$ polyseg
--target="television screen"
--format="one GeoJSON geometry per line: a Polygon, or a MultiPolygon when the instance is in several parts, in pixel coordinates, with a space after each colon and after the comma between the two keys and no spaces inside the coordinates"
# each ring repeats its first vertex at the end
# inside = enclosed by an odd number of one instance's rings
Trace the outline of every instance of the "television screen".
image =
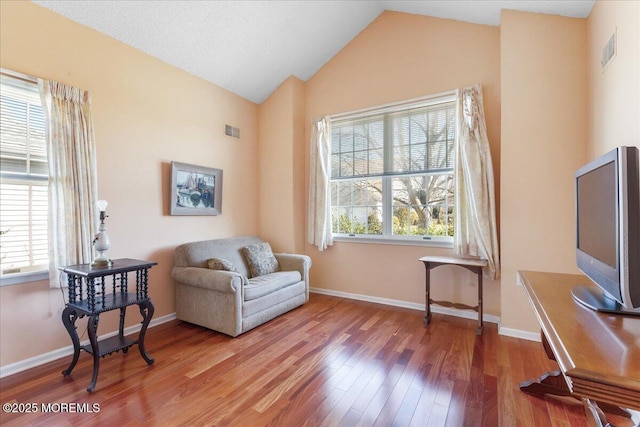
{"type": "Polygon", "coordinates": [[[579,177],[577,181],[578,203],[577,207],[578,235],[578,248],[613,268],[617,268],[617,243],[616,239],[617,233],[616,207],[617,203],[616,180],[616,170],[614,162],[610,162],[579,177]]]}
{"type": "Polygon", "coordinates": [[[571,291],[575,300],[595,310],[619,313],[640,314],[640,238],[639,153],[636,147],[618,147],[579,169],[575,174],[576,196],[576,257],[578,268],[600,289],[586,286],[577,286],[571,291]]]}

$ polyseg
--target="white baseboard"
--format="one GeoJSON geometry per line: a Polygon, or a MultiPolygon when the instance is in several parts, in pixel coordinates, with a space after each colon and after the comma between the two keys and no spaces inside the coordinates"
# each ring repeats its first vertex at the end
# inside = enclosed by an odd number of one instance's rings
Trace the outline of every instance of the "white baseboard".
{"type": "Polygon", "coordinates": [[[533,341],[541,342],[540,332],[532,332],[515,329],[499,326],[498,332],[500,335],[524,339],[528,340],[533,341]]]}
{"type": "MultiPolygon", "coordinates": [[[[27,359],[0,367],[0,379],[31,368],[36,367],[55,360],[73,355],[73,345],[72,345],[27,359]]],[[[176,319],[176,314],[173,313],[157,318],[150,320],[149,328],[165,323],[172,320],[176,319]]],[[[141,328],[141,324],[137,324],[124,329],[124,336],[139,332],[141,328]]],[[[115,331],[100,336],[100,339],[107,338],[117,335],[119,331],[115,331]]],[[[84,340],[80,345],[88,345],[90,341],[84,340]]]]}
{"type": "MultiPolygon", "coordinates": [[[[424,311],[424,305],[416,303],[398,300],[375,297],[366,295],[343,292],[319,288],[310,288],[310,292],[327,295],[388,305],[424,311]]],[[[498,333],[501,335],[541,342],[539,333],[501,327],[501,318],[493,315],[483,314],[483,321],[498,324],[498,333]]],[[[477,320],[477,315],[471,311],[432,305],[431,310],[436,313],[454,316],[473,320],[477,320]]]]}
{"type": "MultiPolygon", "coordinates": [[[[327,295],[381,304],[424,311],[425,309],[424,304],[420,304],[411,302],[404,301],[370,296],[366,295],[350,293],[319,288],[310,288],[310,292],[327,295]]],[[[468,310],[463,310],[435,305],[431,305],[431,312],[454,316],[468,319],[477,320],[478,317],[476,313],[468,310]]],[[[496,316],[483,313],[483,321],[500,324],[500,318],[496,316]]]]}

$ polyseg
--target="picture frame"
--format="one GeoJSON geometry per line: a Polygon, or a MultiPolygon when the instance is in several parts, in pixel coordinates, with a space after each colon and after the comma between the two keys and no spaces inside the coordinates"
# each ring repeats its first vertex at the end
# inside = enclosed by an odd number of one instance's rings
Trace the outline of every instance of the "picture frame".
{"type": "Polygon", "coordinates": [[[171,187],[170,210],[170,215],[220,215],[222,211],[222,205],[223,173],[222,169],[213,168],[171,161],[171,187]]]}

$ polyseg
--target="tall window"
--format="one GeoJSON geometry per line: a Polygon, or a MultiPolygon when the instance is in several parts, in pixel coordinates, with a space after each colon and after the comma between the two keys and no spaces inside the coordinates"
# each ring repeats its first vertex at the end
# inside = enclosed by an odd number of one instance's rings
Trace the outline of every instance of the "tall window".
{"type": "Polygon", "coordinates": [[[332,136],[331,198],[333,233],[338,236],[373,237],[386,239],[452,241],[454,220],[453,173],[455,146],[456,114],[455,95],[432,99],[428,101],[370,111],[332,120],[332,136]]]}
{"type": "Polygon", "coordinates": [[[0,275],[3,279],[24,273],[48,270],[47,201],[47,190],[48,171],[45,138],[45,118],[36,82],[25,78],[8,76],[3,72],[0,77],[0,275]]]}

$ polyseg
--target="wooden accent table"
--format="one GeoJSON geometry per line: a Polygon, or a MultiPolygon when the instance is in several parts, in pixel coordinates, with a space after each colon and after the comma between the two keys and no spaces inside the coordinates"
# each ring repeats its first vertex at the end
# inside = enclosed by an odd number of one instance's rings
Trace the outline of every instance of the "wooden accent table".
{"type": "Polygon", "coordinates": [[[141,355],[148,365],[152,365],[155,361],[147,354],[144,343],[145,334],[154,312],[154,307],[148,295],[148,270],[158,263],[131,259],[116,259],[111,267],[93,268],[88,264],[75,265],[59,268],[68,275],[69,301],[62,313],[62,321],[73,343],[74,353],[70,366],[61,373],[66,376],[70,375],[78,361],[81,349],[93,356],[93,372],[91,381],[86,391],[94,391],[99,370],[100,358],[118,351],[127,353],[129,348],[137,344],[141,355]],[[120,311],[118,335],[98,341],[97,331],[100,313],[116,309],[120,311]],[[138,305],[140,313],[143,317],[142,326],[137,339],[132,339],[124,336],[124,328],[126,308],[131,305],[138,305]],[[87,327],[90,345],[81,346],[75,324],[78,318],[89,316],[87,327]],[[135,293],[129,291],[129,273],[135,276],[135,293]],[[110,277],[111,286],[105,286],[110,277]]]}
{"type": "Polygon", "coordinates": [[[558,363],[561,370],[545,374],[539,380],[520,383],[521,390],[534,395],[551,394],[569,396],[582,400],[587,416],[591,415],[598,425],[606,426],[607,422],[599,406],[611,405],[607,410],[616,407],[640,410],[640,318],[635,316],[600,313],[585,307],[574,301],[571,295],[572,287],[578,285],[596,287],[584,276],[578,275],[523,271],[518,273],[542,329],[541,336],[547,355],[558,363]]]}
{"type": "Polygon", "coordinates": [[[430,323],[431,317],[431,304],[436,304],[447,307],[451,307],[459,309],[469,309],[478,312],[478,327],[476,331],[476,335],[481,335],[483,330],[483,314],[482,303],[483,289],[482,268],[488,265],[488,260],[474,257],[460,257],[452,256],[448,257],[442,256],[426,256],[418,259],[424,263],[426,271],[425,288],[426,299],[425,300],[425,311],[424,324],[430,323]],[[455,303],[447,301],[438,301],[430,299],[430,271],[434,268],[442,265],[455,265],[466,268],[476,274],[478,279],[478,305],[474,307],[459,303],[455,303]]]}

